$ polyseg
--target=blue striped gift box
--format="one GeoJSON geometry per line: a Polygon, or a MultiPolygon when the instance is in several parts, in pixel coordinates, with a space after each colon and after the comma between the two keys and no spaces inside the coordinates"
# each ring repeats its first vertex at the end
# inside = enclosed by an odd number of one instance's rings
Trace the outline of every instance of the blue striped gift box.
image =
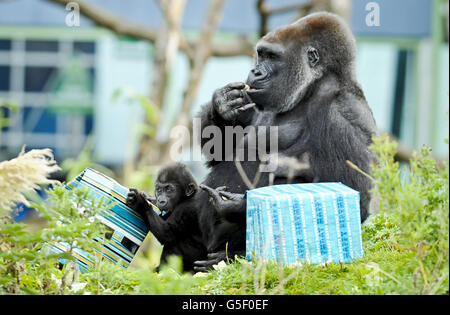
{"type": "MultiPolygon", "coordinates": [[[[129,190],[107,176],[90,168],[88,168],[65,186],[70,190],[75,188],[88,187],[91,195],[96,198],[103,198],[107,201],[112,203],[112,207],[106,211],[99,211],[97,217],[101,222],[107,226],[109,232],[104,235],[100,235],[93,240],[101,244],[102,250],[95,255],[93,255],[79,249],[74,249],[71,254],[76,258],[80,271],[86,271],[96,260],[120,263],[125,269],[130,264],[136,253],[149,231],[141,216],[126,205],[126,200],[129,190]]],[[[70,251],[68,245],[62,242],[47,245],[51,251],[58,253],[70,251]]],[[[159,209],[154,206],[154,210],[159,213],[159,209]]],[[[61,262],[66,263],[63,259],[61,262]]]]}
{"type": "Polygon", "coordinates": [[[269,186],[247,191],[246,195],[247,205],[246,258],[260,257],[274,260],[282,264],[288,264],[301,262],[315,264],[330,262],[337,263],[346,263],[363,256],[360,216],[360,199],[358,192],[340,183],[314,183],[312,184],[290,184],[269,186]]]}

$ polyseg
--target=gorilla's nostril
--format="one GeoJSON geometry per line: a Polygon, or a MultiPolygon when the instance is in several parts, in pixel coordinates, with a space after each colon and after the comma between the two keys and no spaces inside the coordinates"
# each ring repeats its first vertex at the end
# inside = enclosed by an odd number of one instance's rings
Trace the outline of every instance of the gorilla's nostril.
{"type": "Polygon", "coordinates": [[[261,70],[257,69],[252,69],[251,72],[254,76],[261,76],[262,74],[261,70]]]}

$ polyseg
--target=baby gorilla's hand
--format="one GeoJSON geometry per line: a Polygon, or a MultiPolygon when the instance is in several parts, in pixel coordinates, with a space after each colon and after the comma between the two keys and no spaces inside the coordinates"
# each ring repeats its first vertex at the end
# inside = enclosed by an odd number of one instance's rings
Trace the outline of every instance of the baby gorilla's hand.
{"type": "Polygon", "coordinates": [[[126,205],[142,215],[145,213],[146,207],[145,207],[147,203],[145,194],[144,193],[140,193],[137,189],[133,188],[130,188],[127,198],[126,203],[126,205]]]}

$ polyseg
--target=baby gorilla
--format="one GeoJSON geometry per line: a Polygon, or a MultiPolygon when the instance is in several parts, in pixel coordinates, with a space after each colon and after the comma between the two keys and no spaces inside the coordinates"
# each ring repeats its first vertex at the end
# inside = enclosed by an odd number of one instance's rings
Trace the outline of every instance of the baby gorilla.
{"type": "Polygon", "coordinates": [[[179,163],[175,163],[165,167],[159,171],[155,185],[155,198],[150,197],[144,193],[132,188],[131,188],[127,198],[127,205],[142,215],[151,232],[163,246],[160,265],[165,264],[168,256],[174,255],[181,256],[183,264],[183,270],[193,272],[193,265],[194,261],[205,259],[207,254],[207,250],[203,244],[197,216],[196,209],[193,198],[198,190],[198,186],[192,174],[185,165],[179,163]],[[154,211],[148,201],[153,202],[161,211],[160,216],[154,211]]]}

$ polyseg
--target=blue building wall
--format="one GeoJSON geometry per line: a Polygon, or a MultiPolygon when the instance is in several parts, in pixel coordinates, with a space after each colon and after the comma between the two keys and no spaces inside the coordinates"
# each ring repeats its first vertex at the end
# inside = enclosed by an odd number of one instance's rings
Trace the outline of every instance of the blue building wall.
{"type": "Polygon", "coordinates": [[[431,5],[432,1],[428,0],[379,0],[375,1],[363,0],[353,0],[352,29],[356,36],[370,36],[383,37],[406,38],[421,38],[430,36],[431,32],[431,17],[432,19],[431,5]],[[366,25],[366,17],[372,10],[367,5],[374,2],[379,5],[380,13],[380,25],[376,27],[366,25]]]}

